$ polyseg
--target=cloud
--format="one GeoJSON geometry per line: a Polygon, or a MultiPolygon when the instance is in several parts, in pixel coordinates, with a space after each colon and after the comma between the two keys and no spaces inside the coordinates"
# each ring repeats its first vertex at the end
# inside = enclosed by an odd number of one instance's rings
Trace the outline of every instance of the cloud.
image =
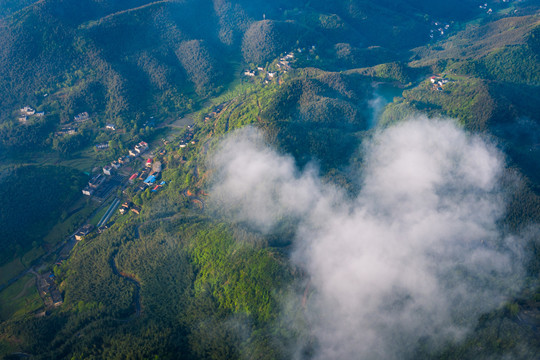
{"type": "Polygon", "coordinates": [[[271,232],[282,219],[296,218],[295,250],[291,260],[309,273],[311,293],[306,308],[306,316],[318,344],[315,359],[401,359],[410,356],[419,342],[431,348],[445,341],[458,339],[473,325],[480,314],[500,306],[511,292],[519,290],[520,264],[518,240],[500,235],[496,224],[504,212],[505,202],[499,179],[504,169],[503,157],[494,147],[478,136],[467,134],[452,121],[418,118],[377,132],[364,148],[365,158],[360,193],[352,199],[340,188],[321,182],[315,169],[298,170],[290,156],[280,154],[265,144],[260,133],[251,128],[238,131],[223,142],[212,161],[215,172],[212,196],[237,221],[247,222],[262,232],[271,232]]]}
{"type": "Polygon", "coordinates": [[[382,113],[383,113],[385,107],[389,102],[381,95],[376,91],[374,91],[373,96],[368,102],[368,108],[370,112],[370,116],[368,120],[368,128],[372,128],[376,126],[382,113]]]}

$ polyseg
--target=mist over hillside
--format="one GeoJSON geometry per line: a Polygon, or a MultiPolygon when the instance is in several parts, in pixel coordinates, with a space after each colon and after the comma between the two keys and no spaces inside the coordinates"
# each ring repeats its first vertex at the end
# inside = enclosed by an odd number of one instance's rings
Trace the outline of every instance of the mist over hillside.
{"type": "Polygon", "coordinates": [[[420,339],[428,349],[439,348],[447,341],[461,339],[474,328],[477,316],[499,306],[509,294],[521,290],[523,245],[529,241],[518,235],[505,235],[497,223],[505,213],[505,194],[501,184],[504,168],[502,155],[490,144],[478,137],[470,137],[449,120],[429,120],[424,118],[411,120],[377,133],[369,144],[365,144],[366,160],[360,193],[351,199],[342,189],[321,182],[316,169],[310,168],[299,172],[291,158],[281,155],[263,143],[263,137],[252,129],[233,133],[220,147],[212,162],[216,169],[211,190],[213,197],[233,221],[245,222],[265,233],[271,233],[283,219],[292,218],[298,221],[292,259],[309,274],[308,281],[312,292],[304,313],[316,342],[314,353],[316,359],[384,358],[389,359],[414,358],[415,346],[420,339]]]}

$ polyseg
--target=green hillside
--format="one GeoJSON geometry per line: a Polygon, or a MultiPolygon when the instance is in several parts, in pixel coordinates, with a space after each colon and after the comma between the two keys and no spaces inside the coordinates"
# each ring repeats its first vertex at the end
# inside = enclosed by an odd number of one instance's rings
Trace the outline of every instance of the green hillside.
{"type": "MultiPolygon", "coordinates": [[[[32,247],[36,247],[42,245],[45,236],[61,216],[67,217],[67,211],[75,200],[81,196],[80,192],[85,180],[84,175],[72,169],[49,166],[45,167],[35,166],[23,166],[3,170],[1,174],[0,187],[0,195],[4,203],[9,205],[9,211],[2,211],[0,218],[0,239],[1,243],[0,260],[0,266],[17,256],[21,256],[32,247]]],[[[7,205],[4,209],[8,209],[7,205]]]]}

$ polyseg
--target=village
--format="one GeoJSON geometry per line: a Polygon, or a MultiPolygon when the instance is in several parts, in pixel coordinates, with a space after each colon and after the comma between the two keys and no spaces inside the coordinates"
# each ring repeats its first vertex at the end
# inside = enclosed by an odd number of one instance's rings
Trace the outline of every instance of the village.
{"type": "Polygon", "coordinates": [[[444,88],[448,83],[453,82],[447,78],[443,75],[435,75],[430,77],[430,82],[432,85],[432,90],[437,91],[443,91],[444,88]]]}
{"type": "MultiPolygon", "coordinates": [[[[136,192],[143,191],[148,187],[152,186],[152,192],[156,192],[167,183],[163,181],[156,183],[160,176],[162,169],[162,162],[153,154],[148,152],[149,148],[148,143],[141,141],[134,146],[129,152],[108,164],[102,167],[101,172],[95,175],[89,180],[88,184],[82,191],[83,194],[90,197],[94,200],[99,202],[103,202],[113,194],[117,188],[123,185],[132,185],[139,181],[140,182],[136,192]]],[[[115,199],[107,211],[97,225],[98,230],[101,231],[120,203],[120,199],[115,199]]],[[[140,214],[140,207],[135,206],[128,201],[121,206],[120,213],[123,214],[129,209],[136,214],[140,214]]],[[[77,240],[81,240],[93,229],[86,226],[81,228],[75,236],[77,240]]],[[[167,151],[161,150],[157,156],[163,156],[167,151]]]]}
{"type": "MultiPolygon", "coordinates": [[[[100,173],[94,175],[82,190],[83,194],[100,203],[105,203],[118,188],[123,187],[122,193],[126,194],[126,187],[133,188],[135,194],[143,192],[150,188],[150,194],[159,192],[168,183],[160,178],[163,170],[163,157],[168,151],[162,146],[151,152],[148,142],[140,141],[124,155],[102,167],[100,173]]],[[[107,228],[107,223],[118,207],[119,214],[125,214],[129,211],[137,215],[141,213],[141,207],[136,205],[129,199],[121,203],[120,199],[116,198],[95,227],[100,232],[107,228]]],[[[187,129],[179,140],[179,149],[195,144],[193,127],[188,124],[187,129]]],[[[76,240],[80,241],[94,229],[91,225],[87,224],[78,230],[75,236],[76,240]]],[[[163,145],[170,143],[165,139],[160,139],[163,145]]]]}
{"type": "Polygon", "coordinates": [[[33,118],[37,119],[41,118],[45,116],[45,112],[36,112],[36,110],[29,106],[25,106],[19,110],[19,114],[18,121],[20,124],[27,125],[28,123],[29,118],[33,118]]]}
{"type": "MultiPolygon", "coordinates": [[[[81,191],[93,204],[94,210],[76,230],[59,242],[29,268],[10,280],[10,284],[28,273],[35,276],[38,293],[44,304],[43,310],[35,314],[36,317],[47,316],[53,310],[63,304],[62,294],[59,288],[51,264],[61,266],[70,256],[71,252],[79,242],[83,241],[93,234],[103,232],[121,217],[131,214],[138,216],[142,210],[142,205],[134,203],[133,195],[147,191],[149,195],[159,193],[167,184],[161,176],[165,164],[164,157],[167,153],[165,147],[170,141],[163,138],[159,141],[154,141],[155,148],[151,150],[151,145],[145,141],[140,141],[132,146],[127,152],[102,166],[94,168],[88,182],[81,191]]],[[[55,137],[78,135],[82,124],[88,124],[92,119],[92,115],[86,111],[75,114],[69,123],[61,124],[54,133],[55,137]]],[[[280,58],[278,63],[274,64],[279,70],[274,72],[266,72],[261,66],[256,70],[264,74],[265,83],[277,79],[278,71],[285,74],[290,67],[289,62],[294,58],[294,54],[290,53],[280,58]]],[[[196,145],[195,128],[188,124],[182,134],[175,139],[176,146],[181,149],[196,145]]],[[[26,125],[33,119],[45,117],[45,112],[38,112],[29,105],[18,110],[19,123],[26,125]]],[[[203,198],[204,192],[192,193],[188,188],[181,193],[192,202],[201,212],[205,206],[203,198]]],[[[215,106],[202,117],[204,122],[218,117],[226,108],[229,103],[225,102],[215,106]]],[[[109,149],[109,141],[92,145],[98,151],[109,149]]],[[[109,123],[98,130],[116,132],[118,128],[113,124],[109,123]]],[[[152,116],[143,126],[155,126],[155,121],[152,116]]],[[[181,157],[180,163],[185,163],[185,157],[181,157]]]]}
{"type": "Polygon", "coordinates": [[[443,36],[450,28],[450,24],[439,21],[434,21],[431,23],[432,29],[430,29],[430,33],[429,37],[434,40],[435,36],[443,36]]]}
{"type": "MultiPolygon", "coordinates": [[[[160,180],[163,167],[162,157],[168,152],[161,146],[151,152],[149,143],[140,141],[124,155],[102,167],[100,173],[93,175],[82,191],[84,195],[99,203],[105,204],[116,192],[119,187],[123,187],[122,193],[126,194],[126,187],[132,187],[138,193],[150,188],[150,193],[159,192],[162,187],[166,186],[166,181],[160,180]]],[[[79,228],[55,249],[50,250],[57,253],[56,265],[60,265],[69,258],[70,253],[77,243],[83,240],[95,230],[101,232],[107,229],[109,221],[118,209],[119,215],[124,215],[130,212],[138,216],[142,209],[130,200],[121,201],[119,197],[115,196],[102,217],[95,226],[87,222],[79,228]]],[[[39,294],[45,304],[45,310],[35,316],[45,316],[51,310],[59,306],[63,303],[62,295],[58,289],[53,272],[49,270],[41,274],[35,271],[41,265],[37,265],[27,271],[35,275],[39,294]]],[[[179,149],[196,143],[193,125],[188,125],[187,130],[178,140],[179,149]]],[[[200,209],[204,209],[204,201],[188,191],[185,191],[185,196],[191,197],[193,201],[200,209]]],[[[216,115],[223,110],[224,104],[215,108],[210,114],[216,115]]],[[[161,138],[162,145],[167,145],[169,141],[161,138]]]]}
{"type": "MultiPolygon", "coordinates": [[[[280,73],[285,74],[290,70],[291,70],[291,66],[290,62],[294,59],[294,52],[290,52],[285,55],[281,57],[274,63],[269,67],[275,67],[275,71],[270,71],[260,66],[253,70],[247,69],[242,74],[247,77],[254,78],[256,77],[261,79],[266,85],[277,78],[280,73]]],[[[301,49],[296,50],[301,53],[303,50],[301,49]]]]}

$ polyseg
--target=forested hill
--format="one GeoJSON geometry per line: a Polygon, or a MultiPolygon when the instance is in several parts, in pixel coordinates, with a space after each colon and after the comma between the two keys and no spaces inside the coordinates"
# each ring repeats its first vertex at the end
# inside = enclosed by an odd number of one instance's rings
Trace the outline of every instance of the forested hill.
{"type": "Polygon", "coordinates": [[[227,1],[223,0],[151,1],[140,0],[118,1],[70,1],[46,0],[33,3],[12,1],[2,1],[3,17],[0,21],[0,106],[2,122],[8,121],[17,108],[29,104],[57,114],[63,122],[80,111],[104,112],[109,119],[121,119],[130,127],[128,118],[136,113],[182,112],[187,110],[198,100],[220,91],[233,77],[237,70],[235,63],[245,61],[263,65],[283,52],[314,45],[321,49],[325,58],[336,58],[337,66],[364,66],[398,59],[402,50],[429,42],[429,29],[432,19],[461,19],[474,16],[478,12],[473,1],[464,1],[460,7],[449,7],[446,2],[404,1],[379,2],[363,1],[310,1],[308,6],[302,1],[227,1]]]}

